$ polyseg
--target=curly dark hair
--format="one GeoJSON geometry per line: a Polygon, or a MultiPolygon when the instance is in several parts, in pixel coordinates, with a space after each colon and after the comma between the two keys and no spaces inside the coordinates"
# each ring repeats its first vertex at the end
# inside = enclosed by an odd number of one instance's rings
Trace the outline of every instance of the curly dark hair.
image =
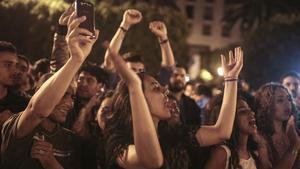
{"type": "MultiPolygon", "coordinates": [[[[127,148],[130,144],[134,144],[132,120],[131,112],[131,108],[128,89],[124,81],[120,81],[118,84],[112,99],[113,106],[112,107],[113,116],[104,123],[107,124],[104,130],[104,134],[106,147],[105,153],[106,157],[106,163],[109,168],[115,167],[116,159],[125,152],[127,148]]],[[[184,169],[188,168],[188,156],[186,151],[175,146],[171,148],[173,144],[168,144],[166,139],[162,139],[164,136],[158,138],[159,139],[164,157],[165,159],[163,168],[177,168],[184,169]]],[[[143,73],[139,74],[142,81],[142,87],[144,91],[144,84],[143,82],[146,75],[143,73]]],[[[158,135],[165,132],[163,131],[158,131],[158,135]]],[[[177,130],[172,130],[172,132],[179,131],[177,130]]],[[[174,142],[174,138],[170,141],[174,142]]]]}
{"type": "MultiPolygon", "coordinates": [[[[286,92],[291,100],[292,111],[292,115],[296,115],[297,113],[297,109],[295,103],[293,102],[291,93],[289,92],[287,88],[280,84],[271,82],[264,85],[260,87],[255,97],[256,104],[255,105],[256,113],[256,117],[258,129],[259,133],[260,132],[265,136],[267,141],[270,146],[271,150],[270,156],[271,162],[273,162],[277,159],[279,158],[278,154],[275,148],[271,137],[272,137],[275,132],[274,128],[274,124],[271,122],[274,120],[275,104],[275,92],[279,90],[282,90],[286,92]]],[[[284,123],[283,121],[283,127],[286,128],[286,125],[288,120],[287,119],[284,123]]]]}
{"type": "MultiPolygon", "coordinates": [[[[238,153],[239,133],[240,133],[237,118],[238,117],[236,114],[234,122],[233,129],[230,139],[224,142],[225,145],[228,146],[231,152],[231,156],[229,160],[229,168],[238,169],[242,169],[242,168],[239,163],[240,159],[238,153]]],[[[219,94],[211,100],[206,111],[206,117],[204,123],[207,125],[211,125],[215,124],[217,120],[221,109],[223,98],[223,94],[219,94]]],[[[251,108],[253,107],[254,99],[251,95],[245,92],[239,91],[238,94],[237,101],[241,101],[242,100],[246,102],[249,106],[251,108]]],[[[250,136],[247,143],[247,147],[249,152],[254,159],[257,165],[258,157],[255,153],[255,150],[257,150],[257,145],[251,136],[250,136]]]]}

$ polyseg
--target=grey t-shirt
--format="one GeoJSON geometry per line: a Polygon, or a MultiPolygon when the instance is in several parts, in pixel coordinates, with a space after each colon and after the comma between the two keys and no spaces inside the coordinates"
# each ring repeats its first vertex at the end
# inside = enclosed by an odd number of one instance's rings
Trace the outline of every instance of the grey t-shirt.
{"type": "Polygon", "coordinates": [[[66,169],[77,169],[81,168],[80,157],[81,146],[79,140],[71,131],[61,127],[57,125],[53,132],[50,133],[40,126],[36,127],[36,128],[33,132],[21,139],[17,139],[15,136],[17,126],[21,113],[19,113],[12,116],[3,126],[2,133],[1,156],[1,163],[0,168],[3,169],[43,169],[43,168],[39,161],[36,159],[31,158],[30,153],[34,139],[34,137],[43,135],[45,140],[53,145],[53,152],[54,156],[62,166],[66,169]]]}

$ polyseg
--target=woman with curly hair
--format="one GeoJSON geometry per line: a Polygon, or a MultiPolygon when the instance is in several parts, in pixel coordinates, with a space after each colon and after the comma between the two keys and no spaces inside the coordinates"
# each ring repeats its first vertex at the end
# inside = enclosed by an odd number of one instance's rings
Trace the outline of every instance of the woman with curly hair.
{"type": "Polygon", "coordinates": [[[300,159],[297,158],[300,147],[300,139],[296,129],[295,124],[294,116],[297,110],[293,102],[292,97],[288,90],[280,84],[276,83],[269,83],[262,86],[258,91],[256,97],[256,116],[258,131],[262,134],[265,139],[267,143],[268,152],[269,156],[269,160],[271,163],[270,167],[275,168],[291,169],[292,168],[300,168],[300,159]]]}
{"type": "MultiPolygon", "coordinates": [[[[258,136],[256,124],[255,115],[251,108],[251,103],[254,99],[242,93],[238,95],[236,113],[236,117],[234,122],[233,131],[230,139],[222,144],[212,147],[209,159],[205,167],[207,169],[247,169],[268,168],[267,159],[267,152],[264,140],[263,140],[259,134],[258,136]]],[[[208,112],[209,112],[208,119],[205,123],[213,123],[216,118],[219,114],[220,108],[222,103],[222,99],[221,95],[216,96],[211,103],[210,101],[208,112]]]]}
{"type": "Polygon", "coordinates": [[[189,162],[187,152],[184,146],[192,144],[196,146],[207,146],[221,142],[229,138],[231,134],[235,113],[237,90],[237,79],[238,75],[241,70],[243,61],[243,54],[241,48],[236,48],[235,55],[230,55],[228,65],[224,56],[222,56],[222,63],[225,73],[225,84],[224,101],[220,112],[220,116],[215,125],[196,127],[192,128],[186,127],[182,127],[174,132],[178,133],[179,140],[174,140],[169,144],[160,136],[159,125],[159,121],[169,119],[177,109],[176,105],[167,98],[168,90],[163,87],[152,77],[143,73],[137,74],[129,68],[121,57],[109,48],[110,56],[122,80],[115,91],[113,98],[112,117],[108,118],[105,124],[104,134],[106,138],[106,156],[109,169],[110,168],[141,169],[147,168],[148,169],[156,168],[187,169],[189,166],[189,162]]]}

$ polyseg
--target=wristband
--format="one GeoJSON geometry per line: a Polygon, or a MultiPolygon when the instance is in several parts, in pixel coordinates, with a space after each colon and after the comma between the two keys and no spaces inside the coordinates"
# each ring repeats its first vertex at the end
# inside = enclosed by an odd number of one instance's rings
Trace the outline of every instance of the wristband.
{"type": "Polygon", "coordinates": [[[170,40],[166,39],[164,41],[163,39],[160,43],[160,44],[164,44],[168,42],[170,40]]]}
{"type": "Polygon", "coordinates": [[[228,82],[238,81],[238,78],[224,78],[226,79],[223,81],[228,82]]]}
{"type": "Polygon", "coordinates": [[[124,32],[126,33],[128,30],[121,26],[119,28],[124,32]]]}

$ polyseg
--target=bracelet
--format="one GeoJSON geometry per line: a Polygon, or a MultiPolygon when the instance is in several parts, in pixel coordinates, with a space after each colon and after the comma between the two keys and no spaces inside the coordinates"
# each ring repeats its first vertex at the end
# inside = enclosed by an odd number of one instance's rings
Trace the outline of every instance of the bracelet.
{"type": "Polygon", "coordinates": [[[238,81],[238,78],[227,78],[223,81],[228,82],[238,81]]]}
{"type": "Polygon", "coordinates": [[[124,32],[126,33],[128,30],[121,26],[119,28],[124,32]]]}
{"type": "Polygon", "coordinates": [[[168,42],[170,40],[166,39],[164,41],[163,39],[160,43],[160,44],[164,44],[168,42]]]}

